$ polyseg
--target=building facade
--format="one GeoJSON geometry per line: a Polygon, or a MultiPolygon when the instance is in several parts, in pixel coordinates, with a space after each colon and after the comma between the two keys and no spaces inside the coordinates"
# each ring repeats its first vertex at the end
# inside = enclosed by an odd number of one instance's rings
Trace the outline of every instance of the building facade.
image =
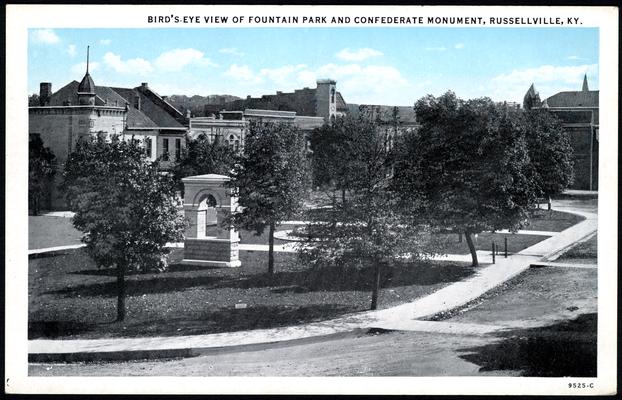
{"type": "Polygon", "coordinates": [[[243,111],[221,111],[218,117],[198,117],[190,119],[189,135],[192,140],[202,134],[206,134],[212,143],[218,138],[222,143],[226,143],[235,150],[239,151],[243,148],[246,136],[251,122],[264,123],[282,123],[291,124],[297,127],[303,135],[307,136],[312,130],[323,125],[325,120],[323,117],[303,116],[296,115],[296,112],[288,111],[281,111],[257,109],[247,109],[243,111]]]}
{"type": "Polygon", "coordinates": [[[581,91],[566,91],[555,94],[541,101],[533,83],[525,95],[524,107],[528,109],[533,108],[543,108],[555,115],[561,122],[564,129],[569,136],[573,150],[574,181],[570,189],[598,191],[598,159],[599,137],[599,90],[589,90],[587,78],[585,75],[581,91]]]}
{"type": "Polygon", "coordinates": [[[119,135],[125,139],[133,138],[142,142],[150,160],[161,159],[163,168],[170,167],[181,154],[185,144],[185,135],[188,129],[186,117],[165,101],[148,87],[147,82],[136,88],[117,88],[102,86],[96,86],[88,70],[81,82],[72,81],[53,94],[51,84],[46,82],[40,84],[39,106],[29,107],[29,135],[38,135],[44,143],[55,154],[54,166],[57,171],[46,206],[52,209],[62,209],[66,207],[64,198],[57,188],[62,176],[61,172],[64,164],[80,138],[99,134],[104,136],[119,135]]]}

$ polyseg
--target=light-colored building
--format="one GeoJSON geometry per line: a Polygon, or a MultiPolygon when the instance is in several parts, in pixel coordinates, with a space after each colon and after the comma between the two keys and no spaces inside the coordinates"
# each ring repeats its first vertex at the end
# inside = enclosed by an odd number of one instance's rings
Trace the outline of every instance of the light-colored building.
{"type": "Polygon", "coordinates": [[[310,131],[323,125],[325,121],[323,117],[301,116],[296,115],[297,112],[254,109],[247,109],[243,111],[220,111],[219,116],[190,118],[189,136],[193,139],[204,133],[213,142],[217,138],[230,146],[237,151],[242,149],[244,145],[245,139],[251,121],[262,123],[281,123],[292,124],[301,130],[303,135],[307,135],[310,131]]]}
{"type": "Polygon", "coordinates": [[[82,137],[100,134],[107,135],[116,134],[128,139],[132,137],[142,141],[150,160],[161,159],[163,168],[167,168],[180,156],[185,144],[185,135],[188,130],[186,117],[165,101],[145,83],[135,88],[116,88],[96,85],[88,71],[80,82],[73,81],[52,94],[51,83],[40,83],[39,106],[29,107],[29,135],[39,135],[43,142],[55,154],[56,181],[52,186],[51,198],[46,202],[47,207],[54,209],[64,209],[65,203],[62,195],[58,190],[58,185],[61,175],[62,167],[78,141],[82,137]]]}

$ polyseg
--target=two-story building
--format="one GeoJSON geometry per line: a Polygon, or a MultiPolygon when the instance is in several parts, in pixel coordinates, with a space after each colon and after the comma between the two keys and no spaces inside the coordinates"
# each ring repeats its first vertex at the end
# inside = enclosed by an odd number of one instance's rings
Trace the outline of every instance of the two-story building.
{"type": "Polygon", "coordinates": [[[96,86],[88,71],[88,66],[87,71],[81,82],[73,81],[53,93],[51,83],[40,83],[39,106],[29,107],[29,135],[39,135],[45,146],[49,147],[55,156],[55,166],[57,171],[50,198],[44,206],[54,209],[65,209],[65,202],[62,195],[58,190],[63,165],[81,137],[99,134],[110,135],[119,135],[128,139],[132,137],[142,142],[150,160],[161,159],[163,168],[167,168],[180,156],[185,143],[185,135],[188,130],[186,117],[156,93],[149,88],[147,82],[135,88],[124,88],[101,86],[96,86]]]}

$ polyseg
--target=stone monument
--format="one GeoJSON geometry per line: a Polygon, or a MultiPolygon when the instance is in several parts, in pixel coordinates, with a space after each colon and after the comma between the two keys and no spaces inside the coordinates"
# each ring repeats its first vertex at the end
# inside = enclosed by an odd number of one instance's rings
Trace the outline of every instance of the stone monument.
{"type": "Polygon", "coordinates": [[[230,179],[226,176],[213,174],[186,177],[182,179],[184,186],[184,213],[190,224],[185,233],[184,252],[183,264],[192,265],[222,267],[238,267],[242,264],[239,259],[239,234],[232,226],[224,227],[220,225],[225,217],[234,212],[237,206],[237,198],[226,184],[230,179]]]}

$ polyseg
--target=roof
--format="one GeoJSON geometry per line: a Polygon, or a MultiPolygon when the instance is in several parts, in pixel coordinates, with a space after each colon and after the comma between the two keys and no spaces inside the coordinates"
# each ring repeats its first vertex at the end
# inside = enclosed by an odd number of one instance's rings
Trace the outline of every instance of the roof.
{"type": "Polygon", "coordinates": [[[599,90],[593,91],[585,90],[587,91],[570,91],[560,92],[546,99],[549,107],[599,107],[599,90]]]}
{"type": "Polygon", "coordinates": [[[88,72],[87,72],[80,83],[77,89],[78,93],[95,93],[95,85],[93,80],[88,72]]]}
{"type": "Polygon", "coordinates": [[[347,111],[348,109],[347,105],[345,101],[340,92],[337,92],[336,95],[336,107],[338,111],[347,111]]]}
{"type": "MultiPolygon", "coordinates": [[[[137,128],[151,128],[155,129],[170,128],[185,128],[172,114],[164,108],[156,104],[146,95],[136,88],[120,88],[101,86],[93,86],[96,97],[96,106],[113,106],[124,107],[128,104],[127,125],[128,129],[137,128]],[[138,96],[140,99],[140,110],[134,106],[134,99],[138,96]]],[[[74,80],[57,91],[50,97],[49,106],[67,106],[68,102],[72,105],[79,105],[79,100],[77,94],[81,84],[74,80]]]]}
{"type": "Polygon", "coordinates": [[[246,117],[250,116],[251,117],[255,116],[260,117],[283,118],[292,119],[296,116],[296,112],[290,111],[267,110],[263,109],[244,109],[244,116],[246,117]]]}

